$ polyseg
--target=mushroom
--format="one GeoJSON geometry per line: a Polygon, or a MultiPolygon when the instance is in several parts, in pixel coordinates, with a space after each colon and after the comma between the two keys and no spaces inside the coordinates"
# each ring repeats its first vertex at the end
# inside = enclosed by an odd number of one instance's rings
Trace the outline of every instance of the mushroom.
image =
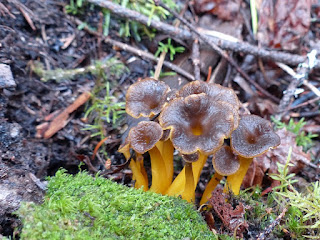
{"type": "Polygon", "coordinates": [[[156,144],[161,138],[163,134],[162,128],[158,123],[150,121],[142,121],[135,127],[130,130],[128,137],[128,141],[130,145],[137,153],[142,154],[148,151],[150,156],[151,161],[152,179],[152,184],[150,188],[150,192],[151,191],[159,193],[164,193],[167,189],[171,183],[170,179],[168,179],[167,174],[165,163],[162,156],[160,152],[156,146],[156,144]]]}
{"type": "Polygon", "coordinates": [[[224,139],[229,137],[233,129],[233,112],[231,104],[220,101],[213,102],[209,96],[203,93],[199,94],[193,94],[185,98],[177,98],[168,103],[163,109],[159,117],[159,122],[163,129],[170,129],[170,138],[174,147],[182,154],[191,154],[198,151],[203,154],[208,155],[212,154],[216,150],[223,144],[224,139]]]}
{"type": "MultiPolygon", "coordinates": [[[[130,86],[127,92],[126,97],[126,111],[131,117],[138,118],[142,116],[151,118],[158,115],[162,109],[167,100],[169,100],[175,95],[174,91],[170,91],[170,88],[163,82],[150,78],[146,78],[137,82],[130,86]]],[[[168,179],[171,183],[173,176],[173,153],[174,149],[170,141],[165,139],[158,142],[157,145],[159,151],[162,157],[165,162],[168,179]]]]}
{"type": "Polygon", "coordinates": [[[131,116],[135,118],[144,117],[152,117],[160,113],[167,99],[167,95],[170,91],[170,88],[163,82],[150,78],[146,78],[142,80],[135,83],[130,86],[127,92],[126,97],[126,112],[131,116]]]}
{"type": "Polygon", "coordinates": [[[172,182],[174,171],[173,157],[174,153],[174,148],[170,139],[169,138],[170,130],[165,130],[164,129],[162,138],[156,144],[156,145],[160,152],[165,163],[165,167],[166,167],[168,181],[172,182]]]}
{"type": "Polygon", "coordinates": [[[234,125],[233,129],[236,129],[238,125],[239,120],[239,116],[238,112],[240,105],[240,103],[237,96],[233,90],[229,88],[227,88],[217,84],[213,84],[207,83],[203,81],[194,81],[190,83],[185,85],[184,87],[179,90],[178,95],[180,97],[186,97],[193,94],[198,94],[203,93],[207,94],[211,99],[212,97],[212,101],[219,101],[228,103],[232,105],[233,109],[234,121],[234,125]]]}
{"type": "Polygon", "coordinates": [[[239,161],[236,155],[233,154],[232,149],[228,146],[224,145],[226,146],[221,147],[217,152],[213,154],[212,162],[215,170],[216,171],[214,175],[208,183],[202,196],[202,198],[200,202],[200,205],[205,203],[210,197],[212,192],[216,187],[224,176],[228,176],[234,174],[239,169],[240,165],[239,161]]]}
{"type": "Polygon", "coordinates": [[[241,117],[238,128],[232,133],[231,138],[231,147],[234,152],[239,155],[238,158],[240,163],[240,167],[237,172],[227,177],[227,188],[230,188],[234,194],[238,195],[239,193],[241,184],[246,173],[254,157],[256,157],[264,153],[270,149],[280,145],[280,138],[273,130],[270,122],[258,116],[254,115],[246,115],[241,117]]]}
{"type": "MultiPolygon", "coordinates": [[[[142,156],[137,154],[138,155],[135,162],[134,158],[130,160],[130,167],[132,171],[132,180],[135,180],[135,188],[139,189],[143,187],[143,190],[146,191],[148,190],[148,180],[146,172],[144,168],[143,158],[142,156]]],[[[125,155],[126,160],[129,160],[130,158],[130,145],[126,138],[126,140],[125,143],[120,146],[118,150],[121,153],[125,155]]]]}
{"type": "MultiPolygon", "coordinates": [[[[186,97],[180,97],[169,102],[163,109],[159,117],[159,122],[163,129],[170,129],[170,138],[174,147],[182,154],[187,155],[198,153],[199,155],[198,160],[190,164],[186,164],[186,166],[174,181],[166,193],[169,195],[176,195],[189,196],[188,194],[184,194],[183,191],[190,188],[186,188],[186,181],[191,183],[191,179],[186,179],[186,175],[193,167],[197,166],[196,172],[192,170],[193,178],[193,196],[185,200],[193,201],[194,197],[194,190],[207,156],[213,153],[222,146],[224,139],[230,137],[234,125],[233,108],[231,104],[223,101],[212,101],[211,97],[204,93],[192,94],[186,97]]],[[[185,160],[190,160],[190,155],[185,160]]],[[[188,178],[192,175],[189,173],[188,178]]]]}
{"type": "MultiPolygon", "coordinates": [[[[165,194],[171,196],[176,196],[183,195],[186,189],[190,186],[190,181],[191,183],[192,179],[189,179],[189,181],[186,181],[186,168],[184,168],[177,176],[174,180],[165,194]]],[[[199,157],[197,161],[191,163],[192,166],[193,184],[192,202],[194,197],[194,192],[198,181],[199,181],[201,171],[207,159],[207,155],[199,154],[199,157]]],[[[189,176],[191,175],[189,172],[189,176]]],[[[191,197],[190,200],[188,201],[191,201],[191,197]]]]}

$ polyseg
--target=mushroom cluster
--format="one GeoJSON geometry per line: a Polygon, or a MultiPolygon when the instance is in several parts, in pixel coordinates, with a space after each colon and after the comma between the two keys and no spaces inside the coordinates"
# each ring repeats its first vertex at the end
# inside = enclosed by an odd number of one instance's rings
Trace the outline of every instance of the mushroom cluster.
{"type": "Polygon", "coordinates": [[[254,115],[239,116],[239,100],[232,89],[200,81],[191,82],[178,91],[173,91],[163,82],[150,78],[146,78],[131,85],[127,91],[126,100],[126,113],[135,118],[145,117],[150,121],[140,121],[136,126],[131,128],[125,142],[119,149],[129,160],[131,147],[135,152],[135,157],[130,162],[136,189],[142,187],[145,191],[149,189],[149,185],[142,154],[148,152],[150,156],[152,181],[149,191],[175,196],[179,196],[188,201],[195,201],[195,191],[203,167],[209,155],[213,156],[213,166],[216,172],[205,189],[201,203],[205,203],[223,176],[227,176],[226,188],[238,194],[244,176],[253,158],[280,144],[280,139],[273,131],[268,121],[254,115]],[[185,163],[184,168],[173,181],[173,155],[174,149],[178,151],[185,163]],[[225,139],[230,139],[231,146],[225,145],[225,139]]]}

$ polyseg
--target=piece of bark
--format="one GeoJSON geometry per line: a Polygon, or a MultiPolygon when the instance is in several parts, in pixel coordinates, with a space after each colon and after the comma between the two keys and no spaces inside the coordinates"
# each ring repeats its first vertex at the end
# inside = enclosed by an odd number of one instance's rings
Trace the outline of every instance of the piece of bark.
{"type": "Polygon", "coordinates": [[[70,120],[69,115],[77,109],[86,102],[87,102],[90,97],[91,96],[89,92],[84,92],[70,105],[59,114],[58,115],[53,117],[52,121],[48,122],[45,122],[41,124],[36,127],[37,131],[36,136],[38,138],[43,138],[47,139],[54,135],[54,134],[60,130],[65,127],[70,120]]]}

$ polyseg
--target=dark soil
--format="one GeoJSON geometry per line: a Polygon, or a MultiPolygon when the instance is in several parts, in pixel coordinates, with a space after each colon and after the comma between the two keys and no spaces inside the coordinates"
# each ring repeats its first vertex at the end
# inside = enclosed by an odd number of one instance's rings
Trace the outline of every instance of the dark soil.
{"type": "Polygon", "coordinates": [[[82,114],[84,109],[79,109],[69,124],[51,139],[45,140],[35,138],[36,126],[43,121],[43,117],[56,110],[62,109],[72,103],[79,92],[79,86],[94,83],[87,79],[82,78],[72,81],[42,83],[39,78],[31,73],[28,67],[32,60],[40,60],[45,63],[51,68],[73,68],[84,64],[96,54],[95,40],[87,36],[83,32],[77,31],[76,26],[69,21],[63,11],[63,7],[67,1],[34,1],[10,2],[4,1],[5,6],[13,15],[8,12],[0,12],[0,62],[10,65],[17,87],[8,89],[0,90],[0,235],[13,236],[14,229],[20,225],[19,219],[12,213],[19,207],[21,201],[31,201],[41,203],[46,185],[45,178],[52,175],[61,167],[65,168],[71,173],[76,173],[80,162],[76,156],[76,152],[80,149],[82,154],[90,155],[93,148],[85,144],[80,145],[80,141],[89,133],[79,131],[83,126],[79,119],[78,113],[82,114]],[[58,40],[73,32],[76,36],[74,44],[65,51],[61,50],[62,43],[58,40]],[[22,5],[28,8],[36,30],[32,30],[19,9],[22,5]]]}

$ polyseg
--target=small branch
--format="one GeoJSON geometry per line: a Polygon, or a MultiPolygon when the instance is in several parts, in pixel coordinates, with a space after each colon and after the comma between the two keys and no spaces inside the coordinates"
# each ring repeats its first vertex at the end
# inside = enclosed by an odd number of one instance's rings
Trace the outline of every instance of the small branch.
{"type": "MultiPolygon", "coordinates": [[[[125,51],[127,51],[140,57],[148,59],[157,62],[161,61],[159,60],[161,59],[154,56],[154,55],[150,53],[133,47],[127,44],[114,40],[109,37],[102,36],[97,32],[85,26],[84,29],[85,30],[89,33],[98,37],[102,37],[102,38],[105,42],[118,47],[125,51]]],[[[194,76],[193,76],[188,72],[184,70],[178,66],[167,61],[163,61],[163,65],[169,68],[179,74],[187,78],[188,80],[193,81],[195,80],[194,76]]],[[[81,20],[71,17],[73,18],[69,18],[76,23],[78,25],[83,25],[83,23],[81,20]]]]}
{"type": "Polygon", "coordinates": [[[171,13],[171,14],[177,18],[184,24],[202,40],[211,46],[218,54],[224,58],[238,71],[240,75],[253,85],[264,95],[268,97],[275,102],[279,103],[279,99],[275,97],[265,90],[248,76],[238,65],[234,60],[232,57],[231,57],[211,40],[210,38],[205,35],[201,34],[195,27],[186,20],[178,15],[175,11],[172,10],[159,0],[154,0],[156,4],[162,7],[171,13]]]}
{"type": "Polygon", "coordinates": [[[309,84],[307,80],[309,73],[315,65],[314,66],[316,53],[318,52],[316,50],[312,50],[308,55],[308,57],[304,63],[299,65],[299,66],[296,73],[292,68],[282,63],[277,63],[278,66],[283,70],[289,74],[293,79],[290,83],[283,96],[280,102],[276,117],[279,120],[285,115],[289,108],[292,99],[296,93],[297,87],[302,84],[303,84],[309,88],[318,96],[320,96],[320,93],[318,89],[310,84],[309,84]]]}
{"type": "Polygon", "coordinates": [[[164,61],[166,56],[166,52],[164,51],[163,51],[160,56],[159,59],[158,63],[157,63],[154,75],[154,79],[158,80],[160,75],[163,64],[164,61]]]}
{"type": "MultiPolygon", "coordinates": [[[[110,38],[104,38],[104,41],[107,43],[111,44],[120,48],[126,51],[130,52],[143,58],[147,58],[148,59],[157,62],[161,60],[152,54],[148,52],[135,48],[131,46],[118,41],[114,40],[110,38]]],[[[164,60],[163,65],[169,68],[179,74],[185,77],[189,80],[193,81],[196,79],[192,75],[178,66],[167,61],[165,61],[164,60]]]]}
{"type": "Polygon", "coordinates": [[[200,72],[200,59],[199,42],[197,38],[196,38],[193,43],[192,50],[192,60],[194,67],[194,73],[196,81],[201,79],[200,72]]]}
{"type": "MultiPolygon", "coordinates": [[[[241,53],[250,54],[261,58],[265,60],[270,60],[296,66],[301,63],[305,61],[306,57],[294,54],[284,53],[286,52],[272,51],[268,50],[243,42],[230,41],[221,38],[220,39],[218,35],[214,37],[210,37],[211,41],[221,48],[225,50],[230,50],[234,52],[241,53]]],[[[168,34],[174,37],[186,40],[194,40],[194,37],[190,31],[175,27],[171,25],[154,20],[150,20],[148,17],[141,14],[135,11],[130,10],[121,6],[110,1],[98,0],[88,0],[88,2],[98,5],[101,7],[109,9],[113,13],[121,17],[136,21],[147,26],[151,27],[168,34]]],[[[317,62],[315,68],[318,69],[320,68],[320,62],[317,62]]]]}
{"type": "Polygon", "coordinates": [[[259,235],[256,240],[262,240],[266,239],[266,238],[280,222],[281,220],[284,216],[287,211],[287,208],[284,208],[280,215],[261,233],[259,235]]]}

